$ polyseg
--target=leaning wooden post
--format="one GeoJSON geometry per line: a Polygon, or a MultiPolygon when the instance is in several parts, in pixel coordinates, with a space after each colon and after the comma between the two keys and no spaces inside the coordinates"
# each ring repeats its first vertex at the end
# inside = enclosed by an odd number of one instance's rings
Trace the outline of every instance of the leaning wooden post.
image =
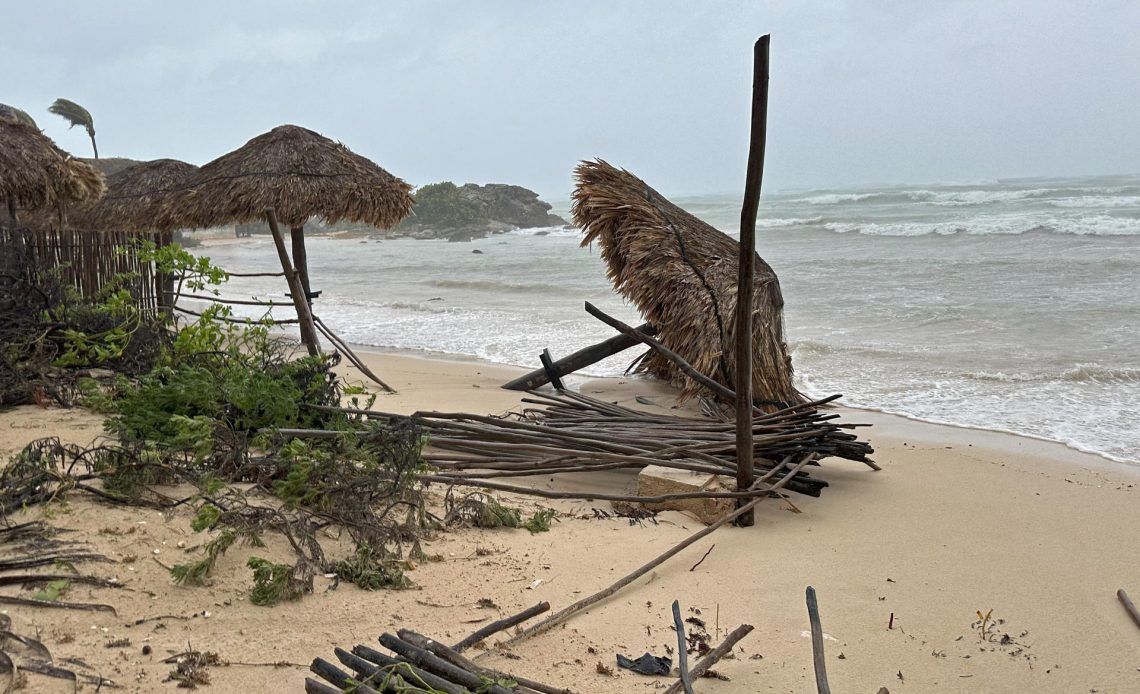
{"type": "Polygon", "coordinates": [[[303,226],[292,226],[290,230],[292,249],[292,258],[295,269],[299,277],[306,301],[311,304],[311,291],[303,226]]]}
{"type": "MultiPolygon", "coordinates": [[[[735,351],[736,405],[737,491],[750,489],[754,481],[752,426],[752,357],[753,269],[755,253],[755,227],[761,187],[765,149],[768,88],[768,60],[770,36],[765,34],[754,45],[754,75],[750,141],[746,174],[746,183],[740,223],[740,252],[735,323],[736,340],[735,351]]],[[[735,521],[740,526],[754,525],[754,515],[750,509],[735,521]]],[[[738,507],[743,506],[745,500],[739,500],[738,507]]]]}
{"type": "Polygon", "coordinates": [[[265,213],[273,238],[298,317],[302,342],[310,355],[318,355],[319,351],[315,325],[309,305],[303,288],[290,260],[273,208],[268,208],[265,213]]]}

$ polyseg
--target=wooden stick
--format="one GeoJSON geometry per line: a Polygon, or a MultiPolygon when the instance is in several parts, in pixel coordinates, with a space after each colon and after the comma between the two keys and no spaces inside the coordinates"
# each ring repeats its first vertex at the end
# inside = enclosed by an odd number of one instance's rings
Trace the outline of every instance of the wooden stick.
{"type": "Polygon", "coordinates": [[[709,499],[724,498],[735,499],[769,496],[771,489],[748,490],[741,492],[690,492],[650,496],[623,495],[586,492],[559,492],[506,484],[488,482],[481,479],[468,479],[460,477],[440,475],[421,475],[417,478],[424,481],[485,488],[545,498],[564,499],[576,499],[610,501],[645,504],[656,504],[688,499],[709,499]]]}
{"type": "Polygon", "coordinates": [[[813,661],[818,694],[831,694],[827,679],[824,646],[823,636],[815,589],[809,585],[806,589],[806,600],[811,630],[813,661]]]}
{"type": "Polygon", "coordinates": [[[378,385],[386,392],[395,394],[396,391],[374,374],[371,370],[340,337],[335,334],[319,317],[314,316],[314,324],[329,341],[333,343],[334,347],[340,350],[359,371],[378,385]]]}
{"type": "MultiPolygon", "coordinates": [[[[559,377],[565,376],[636,345],[641,344],[640,340],[624,334],[619,334],[600,343],[584,348],[553,362],[552,369],[559,377]]],[[[543,367],[512,380],[500,387],[504,389],[524,391],[532,390],[550,382],[547,376],[547,369],[543,367]]],[[[647,323],[634,328],[647,335],[657,335],[657,327],[647,323]]]]}
{"type": "Polygon", "coordinates": [[[302,342],[312,357],[319,354],[318,339],[316,333],[316,329],[306,296],[297,274],[291,262],[273,209],[269,208],[265,213],[274,241],[298,317],[302,342]]]}
{"type": "Polygon", "coordinates": [[[672,605],[672,611],[678,643],[678,657],[679,679],[685,694],[694,694],[687,659],[687,641],[683,622],[680,614],[679,601],[675,599],[672,605]]]}
{"type": "MultiPolygon", "coordinates": [[[[512,644],[546,631],[583,610],[607,598],[682,551],[689,546],[710,534],[726,523],[733,521],[741,514],[753,508],[768,496],[764,495],[755,499],[744,506],[726,514],[706,528],[695,533],[665,552],[603,590],[576,602],[535,625],[528,628],[506,641],[507,644],[512,644]]],[[[814,456],[809,454],[804,456],[783,478],[766,490],[774,493],[795,476],[814,456]]]]}
{"type": "Polygon", "coordinates": [[[591,315],[621,332],[642,342],[659,354],[676,364],[681,371],[725,400],[732,401],[736,393],[701,373],[690,364],[682,357],[663,345],[659,341],[608,315],[587,301],[584,309],[591,315]]]}
{"type": "MultiPolygon", "coordinates": [[[[690,670],[690,674],[693,679],[697,679],[703,676],[725,655],[731,651],[734,646],[754,629],[753,625],[743,624],[728,634],[723,642],[714,648],[695,664],[690,670]]],[[[680,694],[682,683],[678,681],[665,690],[664,694],[680,694]]]]}
{"type": "Polygon", "coordinates": [[[1117,596],[1120,601],[1137,626],[1140,627],[1140,612],[1126,593],[1123,588],[1117,590],[1117,596]]]}
{"type": "MultiPolygon", "coordinates": [[[[738,491],[750,488],[753,482],[752,412],[753,328],[752,321],[754,289],[755,227],[762,181],[765,150],[768,90],[768,58],[770,35],[764,35],[754,45],[754,71],[751,131],[743,205],[741,214],[737,298],[735,317],[736,454],[738,491]]],[[[734,522],[741,526],[753,526],[755,516],[750,512],[742,515],[734,522]]]]}
{"type": "Polygon", "coordinates": [[[514,615],[493,622],[481,628],[452,646],[452,650],[459,653],[489,636],[500,631],[514,626],[550,609],[550,602],[543,601],[514,615]]]}

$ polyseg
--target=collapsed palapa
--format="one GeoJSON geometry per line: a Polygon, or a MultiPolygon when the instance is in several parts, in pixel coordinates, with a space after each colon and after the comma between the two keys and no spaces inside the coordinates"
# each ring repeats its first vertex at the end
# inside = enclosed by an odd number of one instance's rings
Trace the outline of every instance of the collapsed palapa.
{"type": "MultiPolygon", "coordinates": [[[[671,203],[635,175],[600,160],[583,162],[577,167],[572,212],[575,223],[584,230],[583,246],[597,242],[614,288],[638,307],[646,319],[659,329],[658,340],[705,374],[729,388],[734,388],[734,315],[738,282],[739,242],[671,203]]],[[[771,404],[797,404],[806,401],[793,385],[793,369],[784,339],[783,301],[778,278],[770,266],[757,255],[755,265],[753,323],[753,398],[771,404]]],[[[702,386],[684,376],[673,363],[651,351],[639,363],[637,368],[680,386],[683,400],[699,394],[702,386]]]]}

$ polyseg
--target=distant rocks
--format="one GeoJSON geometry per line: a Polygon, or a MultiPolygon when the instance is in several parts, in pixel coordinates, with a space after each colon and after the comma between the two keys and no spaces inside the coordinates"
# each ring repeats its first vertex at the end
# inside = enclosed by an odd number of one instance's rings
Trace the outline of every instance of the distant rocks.
{"type": "Polygon", "coordinates": [[[540,199],[537,193],[517,185],[497,184],[457,186],[450,181],[422,186],[414,194],[413,214],[392,230],[337,226],[351,232],[367,232],[373,237],[387,238],[438,239],[453,242],[469,241],[521,228],[552,227],[566,227],[568,222],[559,216],[551,213],[552,206],[540,199]]]}

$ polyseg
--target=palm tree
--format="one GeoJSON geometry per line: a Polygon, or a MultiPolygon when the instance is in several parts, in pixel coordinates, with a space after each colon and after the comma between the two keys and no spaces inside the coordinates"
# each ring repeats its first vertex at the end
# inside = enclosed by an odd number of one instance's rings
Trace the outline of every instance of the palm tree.
{"type": "Polygon", "coordinates": [[[25,124],[38,129],[37,125],[32,117],[21,109],[0,103],[0,120],[6,120],[25,124]]]}
{"type": "Polygon", "coordinates": [[[98,159],[98,152],[95,139],[95,133],[92,116],[85,108],[74,102],[59,97],[48,110],[52,113],[61,116],[69,121],[72,127],[79,125],[84,126],[91,140],[95,159],[98,159]]]}

